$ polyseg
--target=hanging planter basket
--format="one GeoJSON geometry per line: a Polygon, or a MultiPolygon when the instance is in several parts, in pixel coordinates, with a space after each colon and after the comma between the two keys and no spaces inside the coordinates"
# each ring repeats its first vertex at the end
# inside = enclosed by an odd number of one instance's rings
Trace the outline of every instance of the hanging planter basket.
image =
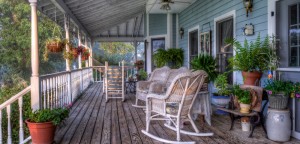
{"type": "Polygon", "coordinates": [[[83,49],[82,51],[81,60],[83,61],[88,60],[88,59],[90,55],[89,51],[87,50],[89,49],[83,49]]]}
{"type": "Polygon", "coordinates": [[[63,43],[58,41],[52,40],[54,41],[51,41],[49,40],[46,45],[46,46],[50,53],[51,52],[56,53],[64,51],[63,50],[63,43]]]}

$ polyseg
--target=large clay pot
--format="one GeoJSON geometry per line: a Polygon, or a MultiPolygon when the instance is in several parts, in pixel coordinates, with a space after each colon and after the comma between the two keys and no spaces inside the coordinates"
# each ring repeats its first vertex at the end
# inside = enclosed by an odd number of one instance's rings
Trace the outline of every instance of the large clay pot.
{"type": "Polygon", "coordinates": [[[258,85],[260,80],[262,76],[262,73],[257,71],[249,72],[242,71],[242,74],[245,86],[246,85],[255,85],[253,86],[257,85],[256,86],[258,85]]]}
{"type": "Polygon", "coordinates": [[[39,123],[35,123],[31,122],[28,120],[25,121],[29,129],[33,144],[52,144],[54,140],[54,136],[56,127],[54,126],[52,122],[39,123]]]}
{"type": "MultiPolygon", "coordinates": [[[[230,101],[230,97],[228,96],[219,96],[213,95],[212,98],[212,104],[216,106],[217,107],[225,108],[227,105],[228,107],[228,105],[230,101]]],[[[214,112],[219,115],[224,115],[228,114],[228,113],[218,109],[218,110],[214,112]]]]}
{"type": "Polygon", "coordinates": [[[240,103],[240,112],[243,113],[247,114],[250,113],[251,104],[250,106],[250,104],[246,104],[240,103]]]}
{"type": "Polygon", "coordinates": [[[266,126],[267,134],[268,138],[274,141],[283,142],[289,141],[290,140],[291,132],[291,123],[290,112],[288,109],[284,110],[280,110],[274,109],[269,108],[267,113],[266,120],[266,126]]]}

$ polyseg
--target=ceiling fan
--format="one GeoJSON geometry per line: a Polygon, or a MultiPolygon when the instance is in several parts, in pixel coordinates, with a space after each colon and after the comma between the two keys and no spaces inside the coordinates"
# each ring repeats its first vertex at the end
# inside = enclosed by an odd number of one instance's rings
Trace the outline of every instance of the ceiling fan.
{"type": "Polygon", "coordinates": [[[171,10],[171,8],[170,4],[181,4],[179,3],[186,4],[192,4],[189,2],[184,1],[172,0],[160,0],[160,2],[158,3],[153,3],[148,5],[160,4],[161,5],[160,9],[163,10],[167,10],[167,11],[171,10]]]}

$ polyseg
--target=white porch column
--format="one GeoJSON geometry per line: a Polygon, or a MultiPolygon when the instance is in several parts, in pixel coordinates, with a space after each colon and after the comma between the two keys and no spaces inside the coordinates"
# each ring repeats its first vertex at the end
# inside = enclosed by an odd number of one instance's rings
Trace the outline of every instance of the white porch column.
{"type": "Polygon", "coordinates": [[[34,110],[40,109],[40,93],[39,74],[39,59],[38,40],[38,31],[37,4],[37,0],[29,0],[29,1],[31,8],[31,64],[32,68],[31,85],[31,108],[34,110]]]}
{"type": "MultiPolygon", "coordinates": [[[[89,57],[86,61],[85,59],[85,67],[89,67],[89,57]]],[[[85,34],[85,47],[89,50],[87,42],[87,38],[85,34]]]]}
{"type": "MultiPolygon", "coordinates": [[[[78,59],[78,68],[81,69],[82,69],[81,56],[81,54],[79,54],[78,59]]],[[[81,46],[81,36],[79,28],[78,31],[78,46],[81,46]]]]}
{"type": "MultiPolygon", "coordinates": [[[[70,40],[69,35],[69,20],[70,20],[68,15],[66,13],[64,16],[64,23],[66,35],[66,39],[69,43],[70,40]]],[[[68,59],[66,59],[66,71],[70,71],[71,70],[70,65],[70,60],[68,59]]],[[[66,46],[66,52],[69,52],[70,50],[70,48],[68,44],[66,46]]]]}
{"type": "Polygon", "coordinates": [[[89,56],[90,62],[89,63],[90,65],[88,66],[92,67],[93,65],[93,52],[94,42],[91,38],[90,49],[90,58],[89,56]]]}

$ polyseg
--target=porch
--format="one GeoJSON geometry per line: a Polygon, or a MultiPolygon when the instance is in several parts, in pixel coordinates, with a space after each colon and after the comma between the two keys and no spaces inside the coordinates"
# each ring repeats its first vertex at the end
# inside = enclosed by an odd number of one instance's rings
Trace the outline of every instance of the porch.
{"type": "MultiPolygon", "coordinates": [[[[124,102],[115,99],[105,102],[105,97],[102,90],[102,83],[93,83],[74,104],[71,110],[69,118],[65,120],[64,124],[57,128],[55,139],[56,143],[66,144],[70,143],[74,144],[79,143],[126,143],[160,143],[148,137],[140,131],[145,128],[145,113],[142,109],[131,107],[135,100],[135,94],[129,93],[126,96],[126,101],[124,102]]],[[[236,122],[233,130],[228,132],[230,121],[229,116],[213,116],[212,121],[212,126],[203,123],[200,117],[196,120],[197,127],[202,131],[207,132],[214,132],[214,136],[210,137],[197,137],[185,135],[182,135],[182,139],[186,141],[197,141],[197,143],[227,144],[228,143],[234,144],[235,143],[239,144],[244,143],[276,143],[276,142],[266,139],[263,131],[261,127],[258,127],[252,138],[248,138],[248,132],[242,132],[241,127],[239,122],[236,122]]],[[[165,128],[163,122],[156,122],[151,125],[150,132],[163,138],[175,140],[176,138],[176,133],[169,129],[165,128]]],[[[288,143],[299,143],[299,140],[293,139],[288,143]]],[[[191,129],[191,125],[188,124],[187,128],[191,129]]]]}

